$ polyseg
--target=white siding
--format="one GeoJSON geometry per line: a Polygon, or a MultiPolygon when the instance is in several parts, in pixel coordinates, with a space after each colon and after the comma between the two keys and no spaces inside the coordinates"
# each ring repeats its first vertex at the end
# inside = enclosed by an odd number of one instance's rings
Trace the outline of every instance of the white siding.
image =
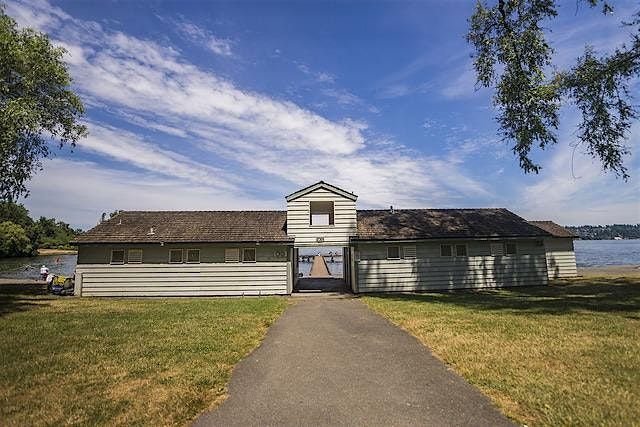
{"type": "Polygon", "coordinates": [[[415,291],[428,290],[537,285],[548,284],[545,254],[543,247],[537,247],[533,241],[518,241],[518,250],[522,252],[517,255],[503,256],[490,256],[491,244],[486,241],[470,241],[466,242],[445,242],[448,244],[467,243],[469,257],[439,257],[439,243],[417,244],[417,259],[386,260],[383,256],[385,245],[379,244],[359,245],[361,259],[356,266],[357,275],[358,292],[364,293],[369,292],[415,291]]]}
{"type": "Polygon", "coordinates": [[[219,263],[197,264],[137,264],[125,265],[79,264],[76,269],[76,284],[82,288],[76,290],[76,295],[89,296],[207,296],[287,294],[288,273],[290,269],[289,262],[257,262],[255,263],[235,263],[231,264],[219,263]]]}
{"type": "Polygon", "coordinates": [[[295,238],[295,246],[348,246],[350,236],[355,236],[357,232],[356,202],[322,188],[313,191],[287,203],[287,231],[288,235],[295,238]],[[310,201],[334,201],[334,225],[322,226],[310,226],[310,201]],[[318,238],[323,238],[324,242],[317,242],[318,238]]]}
{"type": "Polygon", "coordinates": [[[547,267],[549,279],[577,277],[577,272],[576,259],[573,244],[573,238],[553,238],[551,239],[545,239],[544,245],[545,245],[547,267]]]}

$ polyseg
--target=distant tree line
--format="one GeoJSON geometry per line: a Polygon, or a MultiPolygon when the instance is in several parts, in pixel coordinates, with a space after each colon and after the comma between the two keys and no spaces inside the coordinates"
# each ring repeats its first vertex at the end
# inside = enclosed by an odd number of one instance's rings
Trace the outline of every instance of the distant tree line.
{"type": "Polygon", "coordinates": [[[611,225],[593,225],[571,226],[564,227],[581,238],[587,240],[609,240],[618,237],[626,239],[640,239],[640,224],[615,224],[611,225]]]}
{"type": "Polygon", "coordinates": [[[67,224],[54,218],[48,218],[41,216],[38,220],[34,220],[30,217],[29,212],[23,205],[10,202],[0,202],[0,257],[25,256],[31,256],[36,255],[39,248],[46,248],[65,249],[69,248],[69,242],[83,230],[74,229],[67,224]]]}

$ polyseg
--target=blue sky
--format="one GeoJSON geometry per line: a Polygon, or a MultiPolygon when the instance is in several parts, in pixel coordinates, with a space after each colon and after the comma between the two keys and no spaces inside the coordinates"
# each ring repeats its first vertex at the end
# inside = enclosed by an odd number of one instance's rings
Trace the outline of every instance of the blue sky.
{"type": "MultiPolygon", "coordinates": [[[[31,195],[24,202],[34,215],[55,216],[82,228],[93,226],[102,212],[117,210],[175,210],[284,209],[284,195],[322,179],[359,194],[359,208],[398,207],[506,207],[529,219],[551,219],[563,224],[640,222],[639,156],[626,158],[632,177],[627,184],[601,171],[599,164],[574,146],[577,115],[571,108],[564,109],[558,145],[534,156],[544,167],[539,175],[523,175],[508,145],[497,137],[490,91],[475,90],[470,47],[464,39],[473,1],[381,2],[141,2],[9,0],[6,11],[22,25],[38,28],[68,50],[65,59],[87,109],[85,120],[91,134],[73,150],[58,150],[31,182],[31,195]]],[[[606,17],[572,0],[561,4],[559,19],[549,25],[558,65],[568,66],[588,42],[603,53],[622,43],[629,35],[618,23],[639,8],[637,2],[617,2],[616,15],[606,17]]],[[[628,143],[635,153],[640,143],[640,126],[634,125],[628,143]]]]}

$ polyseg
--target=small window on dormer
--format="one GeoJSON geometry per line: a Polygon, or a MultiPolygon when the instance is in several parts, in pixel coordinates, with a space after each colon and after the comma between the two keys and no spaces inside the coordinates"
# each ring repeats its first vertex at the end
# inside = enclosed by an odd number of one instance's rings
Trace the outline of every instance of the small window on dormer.
{"type": "Polygon", "coordinates": [[[334,225],[334,203],[331,201],[311,201],[310,204],[310,225],[334,225]]]}

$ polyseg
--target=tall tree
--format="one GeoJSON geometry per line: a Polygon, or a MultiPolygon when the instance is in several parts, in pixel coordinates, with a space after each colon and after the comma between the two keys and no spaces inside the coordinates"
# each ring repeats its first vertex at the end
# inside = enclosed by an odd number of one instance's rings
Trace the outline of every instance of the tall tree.
{"type": "Polygon", "coordinates": [[[4,6],[0,4],[0,172],[0,201],[10,201],[28,193],[26,183],[38,169],[42,168],[41,160],[51,154],[47,141],[54,140],[61,147],[68,143],[72,146],[87,133],[86,127],[77,122],[84,112],[83,104],[77,95],[70,89],[71,79],[63,59],[65,50],[52,44],[46,35],[28,28],[18,29],[15,21],[4,12],[4,6]]]}
{"type": "MultiPolygon", "coordinates": [[[[502,138],[511,143],[514,152],[519,158],[520,167],[526,172],[538,173],[541,167],[530,158],[531,149],[537,147],[542,149],[557,142],[557,131],[559,124],[559,110],[563,102],[572,103],[582,115],[578,128],[578,140],[585,151],[601,162],[603,169],[614,173],[625,180],[629,177],[623,158],[630,152],[625,143],[630,128],[638,113],[633,103],[629,88],[640,72],[640,14],[636,14],[632,22],[621,24],[632,30],[630,41],[610,53],[600,56],[589,47],[570,70],[557,70],[552,61],[553,49],[547,41],[544,26],[558,15],[556,0],[499,0],[493,4],[478,0],[474,14],[471,18],[467,40],[475,47],[474,64],[479,85],[494,89],[494,102],[498,110],[497,120],[502,138]]],[[[591,7],[601,5],[604,15],[612,14],[613,9],[608,3],[600,0],[576,0],[585,2],[591,7]]]]}

